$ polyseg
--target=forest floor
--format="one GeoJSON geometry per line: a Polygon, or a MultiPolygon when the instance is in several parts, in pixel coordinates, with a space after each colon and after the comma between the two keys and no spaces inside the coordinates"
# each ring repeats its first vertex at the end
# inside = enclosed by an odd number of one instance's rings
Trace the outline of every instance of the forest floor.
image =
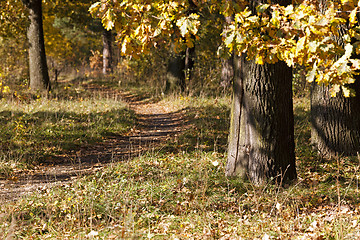
{"type": "Polygon", "coordinates": [[[45,162],[31,170],[17,171],[8,179],[0,179],[0,203],[4,201],[14,201],[27,194],[58,185],[62,185],[80,178],[85,175],[92,174],[115,162],[126,161],[138,156],[146,151],[150,151],[161,144],[165,142],[170,138],[175,137],[180,132],[189,127],[182,110],[176,111],[173,107],[160,102],[149,101],[149,98],[130,93],[111,89],[107,87],[95,85],[85,85],[85,89],[92,92],[92,94],[97,95],[109,96],[115,99],[119,99],[127,104],[129,109],[135,112],[137,121],[136,125],[126,135],[114,134],[100,143],[82,147],[75,152],[70,152],[59,155],[51,159],[51,162],[45,162]]]}
{"type": "Polygon", "coordinates": [[[53,99],[11,100],[3,99],[0,108],[0,216],[0,239],[318,239],[360,239],[360,159],[356,157],[327,159],[317,155],[310,146],[309,101],[307,96],[294,97],[296,155],[298,181],[291,186],[283,187],[270,182],[262,186],[255,186],[247,181],[225,177],[226,150],[229,125],[230,95],[205,96],[194,96],[172,95],[155,98],[143,90],[131,88],[127,91],[116,81],[88,79],[79,83],[58,85],[59,93],[54,93],[53,99]]]}

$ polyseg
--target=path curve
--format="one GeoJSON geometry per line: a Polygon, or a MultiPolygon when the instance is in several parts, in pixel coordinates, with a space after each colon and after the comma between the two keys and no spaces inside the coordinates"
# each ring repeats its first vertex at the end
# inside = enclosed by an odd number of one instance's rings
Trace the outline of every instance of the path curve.
{"type": "Polygon", "coordinates": [[[62,185],[79,178],[85,175],[100,171],[110,163],[129,160],[140,155],[146,151],[154,149],[171,138],[176,136],[186,127],[187,123],[184,117],[184,110],[179,111],[175,111],[169,107],[158,103],[147,103],[145,99],[141,99],[137,96],[130,93],[126,93],[108,89],[101,89],[105,93],[116,99],[120,99],[128,104],[129,108],[135,111],[137,118],[137,125],[129,135],[114,135],[108,138],[103,142],[95,145],[80,148],[75,154],[64,157],[59,157],[56,163],[46,165],[38,166],[35,169],[17,173],[12,179],[0,180],[0,202],[14,201],[29,193],[42,190],[53,186],[62,185]]]}

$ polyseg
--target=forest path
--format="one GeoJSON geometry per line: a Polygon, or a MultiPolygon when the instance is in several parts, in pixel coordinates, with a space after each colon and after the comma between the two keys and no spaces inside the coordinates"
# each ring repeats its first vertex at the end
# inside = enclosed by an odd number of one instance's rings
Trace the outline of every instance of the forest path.
{"type": "Polygon", "coordinates": [[[187,123],[184,116],[184,110],[180,111],[176,111],[160,102],[151,103],[149,99],[140,97],[127,92],[123,92],[104,87],[100,87],[96,85],[88,85],[86,88],[98,95],[99,93],[126,102],[131,110],[135,111],[137,118],[136,126],[126,135],[119,135],[115,133],[100,143],[88,146],[83,146],[74,153],[69,153],[62,156],[58,156],[55,161],[38,166],[34,169],[16,173],[11,179],[0,179],[0,202],[13,201],[18,199],[24,195],[51,187],[62,185],[86,175],[99,171],[111,164],[117,162],[126,161],[138,156],[147,151],[154,151],[171,138],[175,136],[186,127],[187,123]]]}

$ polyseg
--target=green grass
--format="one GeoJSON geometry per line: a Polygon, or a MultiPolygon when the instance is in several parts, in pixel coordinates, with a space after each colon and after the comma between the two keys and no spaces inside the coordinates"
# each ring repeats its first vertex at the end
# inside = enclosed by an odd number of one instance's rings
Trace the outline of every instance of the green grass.
{"type": "MultiPolygon", "coordinates": [[[[104,97],[99,95],[82,97],[78,94],[73,96],[69,89],[70,95],[66,98],[62,98],[58,96],[52,99],[42,98],[26,101],[17,99],[13,100],[4,99],[0,100],[0,137],[1,144],[0,149],[0,161],[6,163],[0,169],[0,176],[9,175],[10,170],[8,164],[26,167],[46,161],[60,154],[76,150],[81,146],[91,145],[100,142],[109,135],[116,134],[121,134],[128,131],[134,125],[135,117],[132,111],[130,111],[124,103],[113,97],[104,97]]],[[[72,87],[64,87],[67,89],[72,87]]]]}
{"type": "Polygon", "coordinates": [[[217,97],[190,97],[176,96],[167,97],[162,101],[164,105],[172,106],[176,109],[182,109],[186,114],[186,120],[192,124],[190,128],[185,131],[183,131],[181,135],[173,141],[168,143],[164,150],[170,152],[191,152],[197,150],[199,150],[207,152],[212,151],[223,153],[227,150],[227,143],[229,128],[230,104],[231,104],[229,96],[217,97]]]}
{"type": "MultiPolygon", "coordinates": [[[[166,98],[158,104],[171,105],[178,110],[184,109],[186,119],[193,125],[171,141],[136,158],[125,162],[114,163],[109,167],[71,183],[55,188],[48,188],[13,203],[0,205],[0,236],[13,235],[15,239],[87,239],[92,237],[96,239],[340,239],[360,239],[360,219],[359,176],[360,167],[358,158],[342,158],[333,160],[321,159],[311,150],[308,116],[309,112],[309,102],[303,98],[295,100],[296,145],[297,165],[299,181],[288,188],[268,184],[259,188],[238,179],[229,179],[225,177],[226,147],[230,101],[228,97],[216,98],[201,98],[175,96],[166,98]]],[[[98,105],[99,111],[91,110],[99,126],[108,126],[107,117],[101,117],[102,113],[118,115],[122,113],[131,114],[123,109],[104,111],[105,103],[98,105]]],[[[105,130],[100,134],[85,138],[97,141],[110,132],[105,130]]],[[[76,112],[79,119],[82,112],[75,106],[70,112],[76,112]]],[[[86,118],[92,117],[86,112],[87,107],[82,107],[86,118]]],[[[63,105],[78,104],[71,101],[63,105]]],[[[30,116],[37,115],[27,110],[30,116]]],[[[26,109],[33,105],[27,105],[22,108],[26,109]]],[[[73,118],[62,117],[68,121],[73,118]]]]}

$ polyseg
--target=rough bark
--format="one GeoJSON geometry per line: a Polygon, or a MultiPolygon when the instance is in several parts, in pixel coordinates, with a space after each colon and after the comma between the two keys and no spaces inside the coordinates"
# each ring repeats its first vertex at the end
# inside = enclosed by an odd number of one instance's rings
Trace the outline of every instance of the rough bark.
{"type": "Polygon", "coordinates": [[[330,157],[338,155],[356,155],[360,150],[360,84],[358,81],[352,86],[356,93],[356,97],[345,98],[340,91],[335,98],[330,96],[330,87],[328,86],[313,84],[311,94],[311,141],[316,150],[322,155],[325,156],[330,157]]]}
{"type": "Polygon", "coordinates": [[[225,89],[231,86],[231,81],[232,83],[234,73],[233,68],[233,56],[229,57],[231,58],[225,59],[221,59],[221,86],[225,89]]]}
{"type": "Polygon", "coordinates": [[[292,70],[282,62],[271,64],[258,65],[253,61],[248,61],[243,53],[242,57],[235,57],[234,68],[234,83],[233,102],[231,116],[231,123],[229,139],[228,157],[226,171],[226,176],[237,176],[250,179],[255,185],[262,185],[268,180],[275,178],[277,181],[288,182],[297,178],[295,165],[294,142],[294,127],[292,97],[292,70]]]}
{"type": "Polygon", "coordinates": [[[47,64],[45,50],[43,29],[42,12],[42,0],[23,0],[23,2],[29,10],[29,15],[30,23],[27,34],[29,42],[29,60],[30,82],[30,88],[34,91],[50,90],[50,84],[47,64]]]}
{"type": "Polygon", "coordinates": [[[107,74],[112,72],[113,71],[112,62],[112,35],[111,31],[108,31],[104,29],[103,32],[103,70],[102,70],[104,75],[108,75],[107,74]]]}
{"type": "MultiPolygon", "coordinates": [[[[311,143],[321,156],[332,157],[340,155],[347,156],[356,155],[360,150],[360,77],[355,75],[356,82],[350,86],[354,90],[356,95],[355,97],[345,98],[341,92],[335,97],[331,97],[330,92],[330,86],[319,85],[315,83],[312,84],[311,93],[311,143]]],[[[334,39],[339,45],[344,46],[343,37],[347,32],[347,27],[345,23],[338,30],[339,36],[333,36],[334,39]]],[[[319,8],[324,14],[327,7],[327,0],[319,0],[319,8]]],[[[359,58],[359,56],[354,55],[353,58],[359,58]]]]}

